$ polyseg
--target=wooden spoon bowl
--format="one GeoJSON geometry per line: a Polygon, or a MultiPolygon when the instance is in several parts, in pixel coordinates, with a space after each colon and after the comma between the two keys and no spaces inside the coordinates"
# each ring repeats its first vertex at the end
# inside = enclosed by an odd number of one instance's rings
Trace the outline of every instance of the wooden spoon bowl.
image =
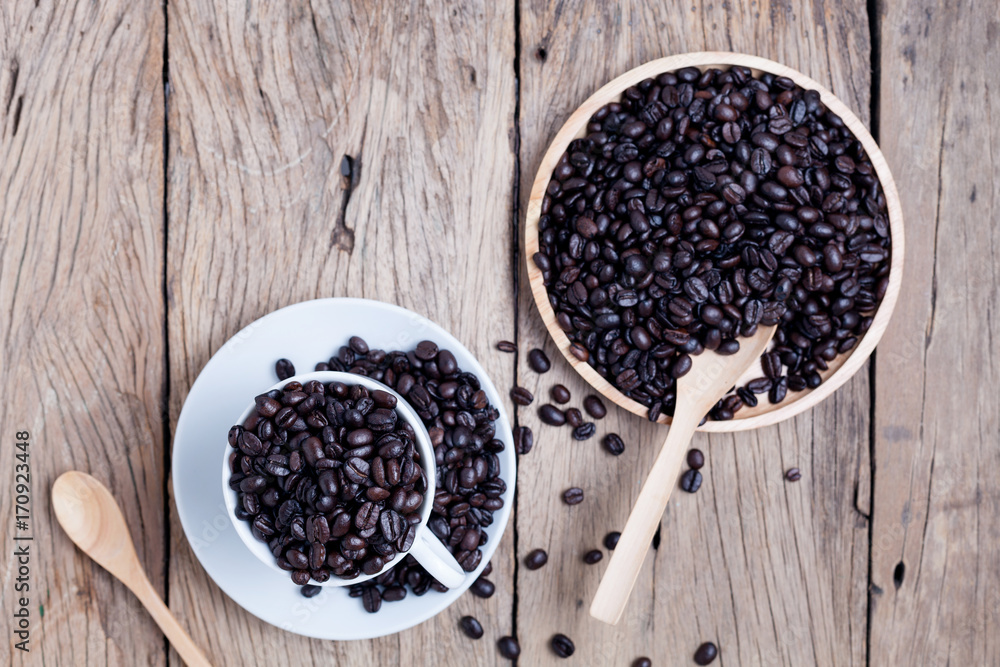
{"type": "MultiPolygon", "coordinates": [[[[667,57],[649,62],[625,73],[601,88],[575,110],[559,131],[543,157],[533,184],[526,212],[525,247],[529,284],[545,325],[563,356],[595,389],[615,404],[643,417],[647,416],[647,407],[623,394],[590,365],[570,354],[570,339],[557,323],[540,270],[531,258],[539,249],[538,226],[543,198],[555,166],[572,140],[585,136],[588,122],[592,115],[605,104],[619,100],[626,89],[648,78],[690,66],[704,70],[712,68],[727,69],[733,66],[747,66],[757,75],[764,73],[787,77],[804,89],[817,90],[825,106],[838,115],[863,146],[875,169],[886,199],[892,245],[888,288],[875,314],[871,327],[852,349],[837,356],[821,374],[824,382],[816,388],[797,392],[789,391],[784,401],[776,405],[761,400],[756,408],[743,407],[731,421],[708,421],[698,430],[718,432],[745,430],[773,424],[803,412],[829,396],[863,366],[886,329],[898,297],[904,262],[904,236],[902,212],[894,181],[884,157],[872,136],[853,112],[831,92],[809,77],[791,68],[760,57],[726,52],[700,52],[667,57]]],[[[764,375],[758,362],[741,378],[740,383],[764,375]]],[[[662,414],[658,422],[669,424],[672,418],[662,414]]]]}

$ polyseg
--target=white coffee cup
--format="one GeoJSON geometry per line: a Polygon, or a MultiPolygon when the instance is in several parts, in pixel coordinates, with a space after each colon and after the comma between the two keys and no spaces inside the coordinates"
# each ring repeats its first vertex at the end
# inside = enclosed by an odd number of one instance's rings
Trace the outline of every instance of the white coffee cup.
{"type": "MultiPolygon", "coordinates": [[[[343,579],[334,575],[327,581],[322,583],[310,580],[309,584],[330,587],[348,586],[373,579],[396,565],[408,554],[413,556],[427,572],[445,586],[451,588],[461,585],[467,574],[444,545],[427,527],[436,491],[436,468],[434,452],[428,433],[421,420],[404,398],[390,388],[369,377],[336,371],[319,371],[297,375],[277,383],[264,392],[282,388],[291,381],[303,383],[315,380],[325,384],[340,382],[349,386],[360,385],[369,389],[386,391],[397,398],[395,409],[398,415],[412,427],[416,436],[416,446],[425,475],[427,487],[420,510],[420,519],[411,548],[405,552],[399,552],[377,573],[360,575],[352,579],[343,579]]],[[[255,537],[248,522],[236,518],[235,510],[239,501],[237,492],[228,485],[231,475],[230,456],[235,450],[226,442],[222,459],[222,479],[223,493],[229,516],[239,536],[251,553],[267,566],[286,577],[290,574],[279,567],[268,545],[255,537]]],[[[255,401],[249,405],[234,423],[242,425],[255,409],[255,401]]]]}

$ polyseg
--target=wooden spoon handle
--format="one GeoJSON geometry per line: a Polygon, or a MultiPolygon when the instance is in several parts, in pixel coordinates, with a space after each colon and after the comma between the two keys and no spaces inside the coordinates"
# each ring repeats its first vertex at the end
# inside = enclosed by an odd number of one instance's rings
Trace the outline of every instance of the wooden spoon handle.
{"type": "Polygon", "coordinates": [[[683,462],[687,446],[697,428],[702,415],[690,410],[677,412],[666,439],[645,481],[610,560],[590,609],[591,616],[608,624],[617,624],[624,610],[639,573],[653,537],[659,525],[683,462]]]}
{"type": "Polygon", "coordinates": [[[129,577],[130,581],[125,582],[142,603],[183,660],[188,665],[194,667],[212,667],[210,662],[178,622],[159,596],[144,573],[140,571],[129,577]]]}

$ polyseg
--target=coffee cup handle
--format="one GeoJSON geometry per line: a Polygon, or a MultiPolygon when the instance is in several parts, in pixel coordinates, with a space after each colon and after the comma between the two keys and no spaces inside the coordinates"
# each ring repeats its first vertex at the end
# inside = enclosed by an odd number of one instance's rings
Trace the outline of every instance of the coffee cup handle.
{"type": "Polygon", "coordinates": [[[467,574],[462,568],[454,557],[433,533],[428,530],[419,530],[409,552],[426,571],[442,584],[450,589],[459,587],[465,580],[467,574]]]}

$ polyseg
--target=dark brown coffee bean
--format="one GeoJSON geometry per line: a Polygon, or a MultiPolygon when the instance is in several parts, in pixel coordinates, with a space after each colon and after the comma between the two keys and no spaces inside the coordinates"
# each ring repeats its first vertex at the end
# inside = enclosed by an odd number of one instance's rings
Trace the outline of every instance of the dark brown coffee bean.
{"type": "Polygon", "coordinates": [[[570,346],[569,350],[572,356],[581,361],[586,362],[589,360],[590,354],[588,350],[584,346],[577,342],[573,342],[570,346]]]}
{"type": "Polygon", "coordinates": [[[295,369],[293,363],[287,359],[283,358],[277,361],[275,365],[275,371],[279,381],[283,381],[295,375],[295,369]]]}
{"type": "Polygon", "coordinates": [[[652,667],[652,662],[650,658],[646,657],[641,657],[632,662],[632,667],[652,667]]]}
{"type": "Polygon", "coordinates": [[[575,651],[575,645],[568,637],[562,634],[557,634],[552,637],[550,644],[553,651],[558,657],[565,658],[571,657],[575,651]]]}
{"type": "Polygon", "coordinates": [[[702,483],[702,474],[697,470],[691,469],[682,474],[680,482],[681,489],[689,493],[694,493],[698,491],[702,483]]]}
{"type": "Polygon", "coordinates": [[[697,448],[693,448],[687,452],[687,462],[690,468],[697,470],[701,469],[704,465],[705,459],[703,452],[697,448]]]}
{"type": "Polygon", "coordinates": [[[785,473],[785,477],[788,481],[795,482],[801,480],[801,471],[797,468],[791,468],[785,473]]]}
{"type": "Polygon", "coordinates": [[[718,654],[718,650],[714,643],[710,642],[706,642],[699,646],[694,655],[694,659],[695,663],[702,666],[711,664],[714,661],[718,654]]]}
{"type": "Polygon", "coordinates": [[[381,607],[382,598],[378,590],[374,585],[369,587],[365,588],[361,596],[364,609],[369,613],[377,613],[381,607]]]}
{"type": "Polygon", "coordinates": [[[616,531],[612,531],[606,535],[603,541],[604,546],[609,550],[613,550],[615,549],[620,538],[621,533],[616,531]]]}
{"type": "Polygon", "coordinates": [[[578,427],[584,423],[583,416],[579,409],[575,408],[569,408],[564,413],[567,424],[574,428],[578,427]]]}
{"type": "Polygon", "coordinates": [[[531,369],[540,374],[545,373],[550,369],[551,365],[547,355],[541,349],[535,348],[528,353],[528,364],[531,369]]]}
{"type": "Polygon", "coordinates": [[[517,640],[509,636],[504,636],[499,639],[497,643],[498,650],[502,657],[511,660],[515,660],[520,656],[521,650],[517,640]]]}
{"type": "Polygon", "coordinates": [[[603,403],[599,397],[593,395],[589,395],[584,400],[583,404],[586,411],[593,419],[602,419],[606,416],[607,411],[603,403]]]}
{"type": "Polygon", "coordinates": [[[475,618],[471,616],[465,616],[460,619],[460,626],[463,632],[470,638],[476,640],[480,639],[483,635],[484,631],[479,621],[475,618]]]}
{"type": "Polygon", "coordinates": [[[617,456],[622,454],[625,448],[625,444],[619,435],[615,433],[610,433],[603,438],[602,442],[606,450],[613,455],[617,456]]]}
{"type": "Polygon", "coordinates": [[[476,579],[470,587],[471,592],[478,597],[483,598],[491,598],[495,591],[495,585],[490,580],[481,576],[476,579]]]}
{"type": "Polygon", "coordinates": [[[527,454],[533,448],[533,433],[529,427],[522,426],[515,429],[513,434],[515,450],[519,455],[527,454]]]}
{"type": "Polygon", "coordinates": [[[322,590],[320,586],[306,584],[300,588],[300,593],[304,596],[302,597],[310,598],[314,597],[319,594],[322,590]]]}
{"type": "Polygon", "coordinates": [[[584,497],[584,493],[582,489],[578,487],[572,487],[563,492],[562,498],[567,505],[576,505],[583,501],[584,497]]]}
{"type": "Polygon", "coordinates": [[[534,398],[532,393],[523,387],[514,387],[510,392],[511,399],[516,404],[522,406],[526,406],[531,404],[534,398]]]}
{"type": "Polygon", "coordinates": [[[596,431],[596,425],[592,422],[586,422],[575,428],[572,433],[573,440],[583,441],[592,437],[596,431]]]}
{"type": "Polygon", "coordinates": [[[561,426],[566,423],[566,418],[563,412],[553,405],[549,404],[543,404],[538,410],[538,415],[542,422],[551,426],[561,426]]]}
{"type": "Polygon", "coordinates": [[[526,567],[530,570],[537,570],[546,564],[548,559],[547,553],[542,549],[533,549],[526,557],[524,562],[526,567]]]}
{"type": "Polygon", "coordinates": [[[583,558],[584,562],[588,564],[595,564],[603,559],[603,553],[599,550],[591,550],[586,553],[583,558]]]}
{"type": "Polygon", "coordinates": [[[517,346],[512,342],[504,340],[500,340],[496,345],[497,349],[503,352],[509,353],[513,353],[517,351],[517,346]]]}
{"type": "Polygon", "coordinates": [[[415,356],[419,359],[425,361],[433,360],[438,355],[438,346],[434,342],[425,340],[418,343],[415,349],[415,356]]]}
{"type": "Polygon", "coordinates": [[[569,402],[571,398],[571,393],[566,387],[560,384],[554,385],[551,390],[551,398],[557,403],[564,404],[569,402]]]}

